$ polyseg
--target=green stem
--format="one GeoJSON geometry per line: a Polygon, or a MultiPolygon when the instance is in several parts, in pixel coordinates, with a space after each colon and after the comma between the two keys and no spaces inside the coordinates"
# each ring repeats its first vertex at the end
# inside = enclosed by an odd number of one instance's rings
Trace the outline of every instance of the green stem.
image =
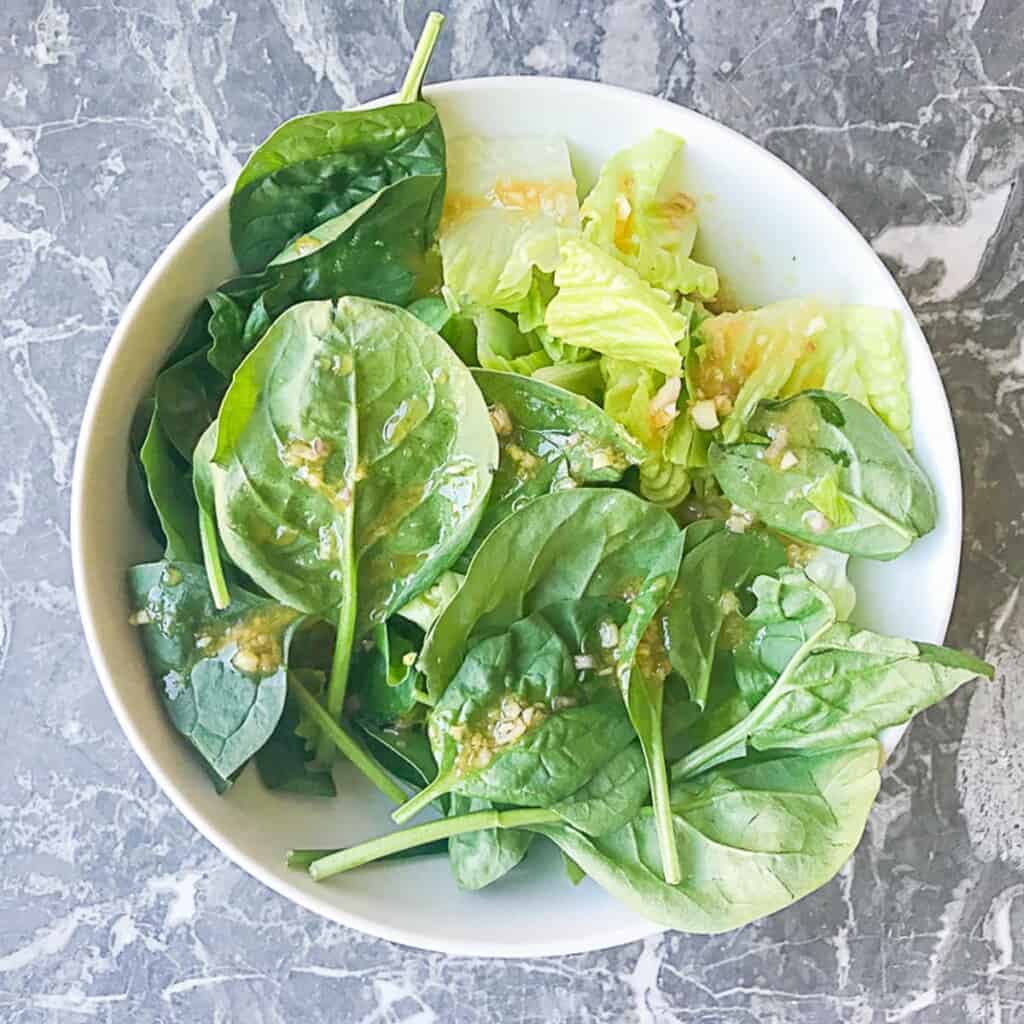
{"type": "Polygon", "coordinates": [[[664,753],[660,710],[659,706],[656,727],[651,738],[650,751],[645,743],[644,749],[647,760],[651,788],[652,804],[659,845],[664,881],[670,885],[677,885],[682,879],[681,865],[677,846],[664,753]]]}
{"type": "Polygon", "coordinates": [[[672,781],[681,781],[694,776],[734,756],[735,751],[745,751],[747,740],[770,710],[778,694],[779,684],[784,680],[781,675],[773,688],[750,713],[732,727],[685,756],[673,765],[670,772],[672,781]]]}
{"type": "MultiPolygon", "coordinates": [[[[339,605],[335,643],[325,702],[327,713],[335,721],[340,719],[346,695],[352,648],[354,640],[356,612],[356,567],[354,555],[353,516],[350,509],[344,524],[343,550],[347,553],[343,569],[343,595],[339,605]]],[[[333,750],[327,736],[321,736],[317,748],[316,760],[329,765],[333,750]]]]}
{"type": "Polygon", "coordinates": [[[679,760],[672,767],[670,773],[672,781],[680,781],[694,776],[734,756],[736,749],[743,755],[750,737],[771,712],[780,699],[790,687],[788,683],[819,641],[835,623],[831,619],[805,639],[795,652],[771,688],[751,712],[735,725],[679,760]]]}
{"type": "Polygon", "coordinates": [[[401,804],[392,814],[392,820],[399,824],[406,822],[428,806],[434,800],[451,791],[452,780],[449,774],[445,773],[437,776],[432,782],[401,804]]]}
{"type": "Polygon", "coordinates": [[[428,15],[412,58],[398,98],[399,103],[408,103],[416,101],[420,95],[423,79],[445,17],[437,11],[428,15]]]}
{"type": "Polygon", "coordinates": [[[490,829],[509,829],[558,822],[559,818],[555,812],[544,809],[520,809],[508,811],[487,810],[425,823],[330,854],[313,862],[308,869],[314,880],[319,881],[374,861],[423,844],[465,833],[490,829]]]}
{"type": "Polygon", "coordinates": [[[289,675],[288,684],[289,690],[322,731],[322,736],[328,738],[356,767],[375,786],[391,800],[400,804],[406,799],[406,793],[386,772],[376,760],[335,720],[328,713],[300,682],[289,675]]]}
{"type": "Polygon", "coordinates": [[[230,605],[230,597],[221,562],[216,525],[212,516],[200,506],[199,515],[199,530],[204,564],[212,598],[217,609],[222,610],[230,605]]]}

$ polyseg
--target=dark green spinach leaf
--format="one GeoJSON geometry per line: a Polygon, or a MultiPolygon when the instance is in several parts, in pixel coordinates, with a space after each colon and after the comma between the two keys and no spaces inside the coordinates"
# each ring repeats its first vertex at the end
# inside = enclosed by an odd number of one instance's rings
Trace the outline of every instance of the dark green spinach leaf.
{"type": "Polygon", "coordinates": [[[492,423],[499,440],[500,458],[485,512],[473,540],[460,561],[465,564],[491,530],[507,516],[533,498],[553,491],[574,488],[584,484],[615,483],[630,465],[638,465],[645,457],[645,449],[599,407],[582,397],[558,387],[519,374],[480,369],[472,373],[489,406],[492,423]]]}
{"type": "Polygon", "coordinates": [[[622,490],[583,488],[540,496],[502,521],[483,542],[460,589],[446,607],[428,635],[421,660],[431,698],[439,699],[465,658],[468,649],[480,640],[507,632],[513,623],[555,602],[587,596],[625,598],[638,594],[647,580],[663,574],[658,565],[659,554],[674,543],[680,532],[670,514],[622,490]]]}
{"type": "Polygon", "coordinates": [[[131,620],[139,626],[149,667],[174,727],[188,739],[216,774],[226,781],[260,749],[274,732],[285,704],[287,658],[292,635],[303,619],[298,611],[232,588],[230,609],[220,612],[212,604],[204,572],[197,566],[171,560],[130,568],[128,576],[135,611],[131,620]]]}
{"type": "Polygon", "coordinates": [[[309,612],[331,613],[339,628],[326,706],[333,717],[342,710],[352,639],[364,635],[429,585],[456,557],[476,527],[485,502],[498,448],[482,396],[467,370],[438,336],[404,310],[363,299],[345,298],[336,302],[301,303],[279,318],[235,374],[221,407],[212,470],[219,534],[230,559],[274,597],[309,612]]]}
{"type": "Polygon", "coordinates": [[[680,567],[676,583],[662,611],[664,635],[672,668],[686,681],[692,700],[700,707],[705,706],[715,653],[724,624],[739,613],[741,593],[757,576],[773,572],[787,563],[783,545],[763,532],[733,533],[716,520],[711,525],[695,524],[687,528],[688,548],[680,567]],[[690,536],[698,525],[701,529],[690,536]]]}
{"type": "Polygon", "coordinates": [[[430,716],[428,730],[438,767],[438,778],[392,815],[397,822],[405,821],[441,793],[456,792],[508,805],[547,807],[565,798],[585,784],[610,756],[629,743],[634,734],[615,686],[613,649],[606,638],[625,621],[627,610],[624,602],[606,599],[579,599],[552,604],[512,625],[507,632],[476,643],[430,716]]]}

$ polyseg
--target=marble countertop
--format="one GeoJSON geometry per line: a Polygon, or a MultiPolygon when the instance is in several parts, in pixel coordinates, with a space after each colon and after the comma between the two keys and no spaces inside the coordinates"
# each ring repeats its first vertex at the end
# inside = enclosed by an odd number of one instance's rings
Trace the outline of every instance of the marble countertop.
{"type": "Polygon", "coordinates": [[[549,961],[456,960],[393,946],[318,919],[260,886],[201,839],[158,791],[121,734],[92,671],[77,620],[70,570],[67,505],[75,440],[91,379],[118,316],[150,263],[202,202],[234,175],[251,147],[282,119],[298,112],[355,103],[395,89],[428,3],[423,0],[6,0],[0,7],[0,661],[5,712],[0,723],[0,1021],[432,1022],[713,1022],[806,1024],[957,1021],[999,1024],[1024,1021],[1024,565],[1024,187],[1024,7],[1016,0],[762,0],[458,0],[452,4],[431,77],[540,73],[598,79],[658,94],[724,121],[777,153],[832,197],[893,268],[929,336],[952,402],[964,457],[966,528],[963,574],[950,640],[983,653],[999,667],[995,684],[971,687],[917,720],[885,771],[882,792],[856,857],[837,880],[787,913],[720,938],[669,935],[607,952],[549,961]]]}

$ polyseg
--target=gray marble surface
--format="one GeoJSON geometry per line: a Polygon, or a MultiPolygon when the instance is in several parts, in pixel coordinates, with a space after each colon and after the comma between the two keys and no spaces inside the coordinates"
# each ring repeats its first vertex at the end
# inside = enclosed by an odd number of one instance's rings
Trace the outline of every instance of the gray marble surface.
{"type": "Polygon", "coordinates": [[[93,674],[78,625],[69,564],[68,513],[71,459],[88,388],[111,331],[141,276],[186,219],[237,170],[250,148],[287,115],[371,98],[395,87],[428,3],[418,0],[4,0],[0,5],[0,410],[0,1021],[493,1022],[837,1022],[1024,1022],[1024,532],[1024,188],[1024,8],[1018,0],[821,0],[718,0],[466,0],[440,5],[451,15],[431,71],[435,79],[499,73],[543,73],[600,79],[668,97],[732,125],[780,155],[835,200],[894,269],[931,339],[954,409],[966,464],[965,567],[950,640],[983,651],[999,668],[997,682],[969,689],[918,719],[885,772],[882,792],[857,855],[838,880],[791,911],[719,939],[671,935],[604,953],[542,962],[461,961],[400,948],[321,921],[262,888],[201,839],[158,792],[120,733],[93,674]]]}

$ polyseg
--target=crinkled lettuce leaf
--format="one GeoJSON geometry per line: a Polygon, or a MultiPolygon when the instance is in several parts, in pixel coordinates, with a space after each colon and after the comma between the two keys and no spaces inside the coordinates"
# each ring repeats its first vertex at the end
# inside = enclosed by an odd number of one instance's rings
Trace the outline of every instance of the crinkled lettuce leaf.
{"type": "Polygon", "coordinates": [[[687,382],[692,401],[715,399],[722,417],[721,428],[726,443],[738,440],[750,415],[762,399],[787,397],[811,388],[825,388],[847,394],[873,409],[906,446],[910,446],[910,404],[905,357],[902,346],[902,319],[898,311],[872,307],[826,305],[812,299],[782,301],[754,310],[722,314],[704,319],[695,332],[695,342],[687,361],[687,382]]]}
{"type": "Polygon", "coordinates": [[[603,356],[601,363],[605,381],[604,409],[644,444],[648,456],[640,465],[639,478],[641,494],[650,501],[670,508],[682,502],[690,491],[692,470],[707,465],[707,440],[685,413],[686,398],[681,389],[678,399],[668,407],[656,406],[656,398],[668,379],[663,374],[627,361],[603,356]]]}
{"type": "Polygon", "coordinates": [[[695,200],[684,192],[671,188],[669,169],[684,144],[679,136],[660,130],[635,145],[616,154],[602,168],[598,181],[581,206],[580,213],[586,237],[630,266],[647,282],[661,289],[711,298],[718,292],[718,278],[714,268],[698,263],[691,256],[698,226],[695,200]]]}
{"type": "Polygon", "coordinates": [[[560,246],[561,260],[553,278],[558,290],[546,308],[545,325],[552,336],[567,344],[631,362],[670,376],[680,376],[683,356],[688,341],[689,305],[683,313],[674,308],[666,293],[654,288],[616,258],[576,233],[563,233],[560,246]]]}
{"type": "Polygon", "coordinates": [[[538,309],[534,270],[550,275],[559,261],[558,230],[578,227],[578,202],[567,147],[561,138],[534,136],[490,139],[472,136],[449,141],[447,153],[448,182],[439,238],[446,287],[457,303],[520,312],[535,320],[538,309]]]}

